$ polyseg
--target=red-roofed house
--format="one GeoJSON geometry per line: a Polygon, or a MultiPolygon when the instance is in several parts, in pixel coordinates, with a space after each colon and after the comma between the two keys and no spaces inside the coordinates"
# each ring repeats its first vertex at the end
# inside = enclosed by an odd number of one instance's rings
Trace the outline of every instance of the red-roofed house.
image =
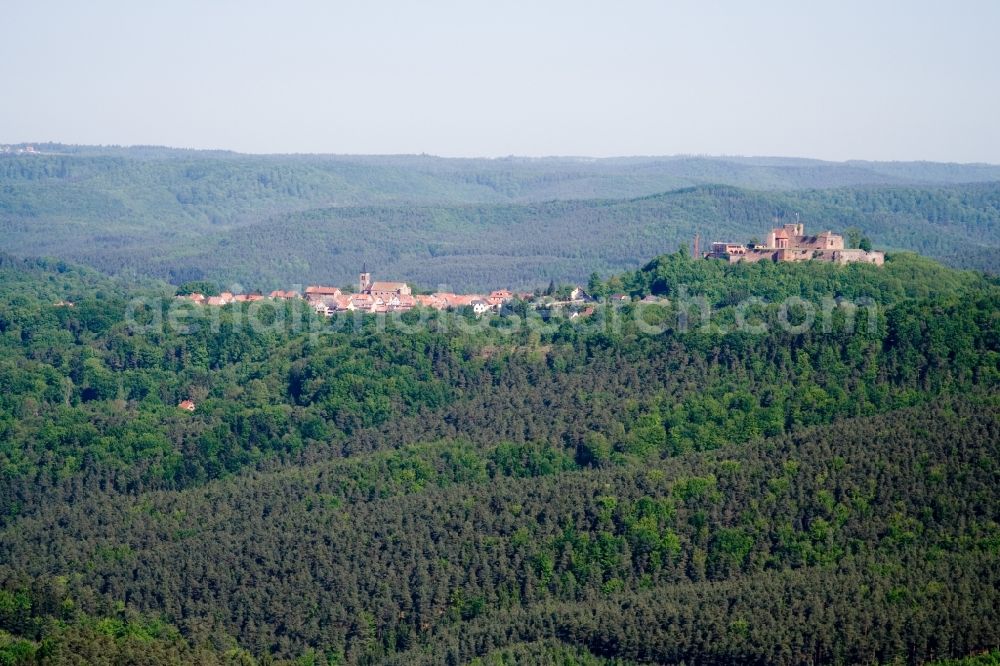
{"type": "Polygon", "coordinates": [[[342,295],[340,288],[317,285],[311,285],[306,288],[305,293],[306,300],[313,302],[324,297],[336,297],[342,295]]]}
{"type": "Polygon", "coordinates": [[[375,299],[369,294],[353,294],[351,297],[351,302],[355,310],[367,311],[371,311],[375,303],[375,299]]]}
{"type": "Polygon", "coordinates": [[[512,300],[514,295],[510,291],[501,289],[492,291],[487,299],[488,304],[496,310],[499,310],[502,305],[512,300]]]}
{"type": "Polygon", "coordinates": [[[418,305],[439,310],[445,309],[447,306],[445,299],[441,298],[441,294],[435,294],[431,295],[417,295],[413,297],[418,305]]]}
{"type": "Polygon", "coordinates": [[[352,299],[352,295],[346,294],[342,294],[334,297],[333,298],[332,306],[338,311],[353,311],[355,307],[352,299]]]}
{"type": "Polygon", "coordinates": [[[447,307],[454,308],[469,306],[471,306],[475,300],[481,300],[485,302],[485,299],[480,295],[454,294],[447,294],[445,299],[446,301],[447,307]]]}

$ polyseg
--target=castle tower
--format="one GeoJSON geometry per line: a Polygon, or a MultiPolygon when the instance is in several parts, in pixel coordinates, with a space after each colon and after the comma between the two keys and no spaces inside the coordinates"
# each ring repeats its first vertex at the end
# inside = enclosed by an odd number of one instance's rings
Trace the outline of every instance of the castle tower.
{"type": "Polygon", "coordinates": [[[372,282],[371,275],[368,271],[365,263],[359,276],[359,293],[366,293],[370,289],[372,282]]]}

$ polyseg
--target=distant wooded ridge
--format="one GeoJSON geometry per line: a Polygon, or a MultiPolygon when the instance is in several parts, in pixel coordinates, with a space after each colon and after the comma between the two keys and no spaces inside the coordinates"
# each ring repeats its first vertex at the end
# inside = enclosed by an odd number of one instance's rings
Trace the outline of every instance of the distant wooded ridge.
{"type": "Polygon", "coordinates": [[[30,148],[41,154],[54,153],[77,156],[121,156],[142,159],[151,159],[175,157],[242,158],[254,157],[284,159],[337,159],[397,162],[404,160],[420,160],[446,162],[503,162],[636,164],[663,161],[681,161],[698,160],[735,163],[758,166],[852,166],[899,175],[909,173],[911,178],[915,169],[928,169],[951,170],[954,175],[978,171],[994,174],[988,178],[993,179],[1000,170],[1000,164],[977,162],[944,162],[925,160],[871,160],[857,159],[838,161],[807,157],[752,155],[669,154],[665,155],[629,155],[598,157],[583,155],[565,155],[531,156],[526,155],[449,157],[426,153],[372,154],[327,153],[247,153],[223,149],[203,149],[148,145],[95,145],[48,142],[23,142],[0,144],[0,150],[7,148],[14,150],[30,148]]]}
{"type": "Polygon", "coordinates": [[[1000,266],[1000,165],[919,162],[838,162],[776,157],[675,157],[462,159],[425,156],[256,155],[149,147],[92,147],[42,143],[30,154],[0,153],[0,249],[21,255],[51,256],[83,262],[106,272],[158,277],[179,283],[194,279],[269,291],[302,281],[342,284],[366,261],[412,283],[470,291],[498,285],[525,289],[556,282],[583,282],[593,270],[606,274],[638,267],[648,256],[676,250],[700,233],[704,242],[762,235],[775,223],[798,215],[813,228],[829,228],[841,233],[853,228],[886,250],[914,250],[954,266],[996,272],[1000,266]]]}

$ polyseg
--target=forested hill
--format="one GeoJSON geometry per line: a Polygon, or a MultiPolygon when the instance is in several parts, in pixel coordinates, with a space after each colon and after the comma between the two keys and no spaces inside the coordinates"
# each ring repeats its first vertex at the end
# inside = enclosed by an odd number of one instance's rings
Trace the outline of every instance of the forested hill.
{"type": "Polygon", "coordinates": [[[830,229],[869,237],[877,247],[915,251],[959,267],[1000,272],[1000,187],[1000,183],[920,190],[888,188],[803,191],[796,193],[763,193],[722,186],[701,186],[636,199],[620,200],[554,201],[523,205],[329,208],[278,217],[228,233],[181,257],[167,258],[140,246],[127,255],[115,251],[78,257],[113,270],[138,265],[177,284],[188,279],[208,279],[267,287],[326,280],[340,285],[351,279],[361,264],[430,288],[443,283],[457,289],[545,286],[549,281],[585,283],[593,270],[605,275],[640,266],[650,255],[673,252],[681,246],[690,247],[696,232],[701,234],[703,246],[718,238],[744,242],[763,239],[775,222],[788,222],[797,213],[815,230],[830,229]]]}
{"type": "Polygon", "coordinates": [[[346,283],[366,261],[378,274],[434,287],[442,283],[459,290],[545,286],[550,280],[583,282],[595,270],[603,274],[636,268],[651,255],[673,251],[700,232],[704,241],[762,239],[773,222],[800,216],[810,229],[858,230],[880,248],[914,250],[958,267],[1000,271],[1000,184],[996,182],[945,185],[915,184],[918,174],[938,174],[941,180],[989,178],[992,168],[918,164],[866,165],[865,169],[899,170],[909,176],[853,181],[821,176],[807,182],[822,189],[744,189],[770,187],[758,179],[733,176],[750,169],[801,171],[845,168],[804,161],[640,160],[448,160],[427,157],[367,158],[248,156],[150,150],[136,153],[0,156],[0,228],[3,250],[26,256],[53,256],[84,263],[107,272],[153,276],[178,284],[195,278],[265,290],[318,282],[346,283]],[[671,188],[705,182],[735,183],[742,186],[700,184],[680,189],[671,188]]]}
{"type": "Polygon", "coordinates": [[[296,303],[248,303],[197,309],[177,327],[162,311],[178,302],[60,262],[0,259],[0,663],[80,663],[113,656],[118,663],[476,664],[533,663],[916,663],[965,655],[1000,646],[1000,320],[1000,288],[995,279],[900,252],[881,266],[704,262],[676,252],[595,286],[666,295],[670,301],[599,306],[590,318],[516,322],[530,314],[519,306],[499,317],[412,311],[398,319],[367,316],[288,328],[296,303]],[[680,326],[681,286],[703,295],[716,312],[711,325],[680,326]],[[781,307],[792,296],[833,310],[814,326],[800,326],[802,307],[781,307]],[[733,328],[742,312],[757,330],[733,328]],[[185,397],[197,403],[193,413],[177,408],[185,397]]]}

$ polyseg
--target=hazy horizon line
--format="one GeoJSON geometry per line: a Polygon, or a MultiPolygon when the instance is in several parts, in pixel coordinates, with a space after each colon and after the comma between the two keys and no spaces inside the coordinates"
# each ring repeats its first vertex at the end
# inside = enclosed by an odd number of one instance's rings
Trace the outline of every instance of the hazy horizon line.
{"type": "Polygon", "coordinates": [[[950,165],[1000,167],[1000,162],[940,160],[915,158],[908,159],[864,158],[859,157],[840,160],[800,155],[720,153],[666,153],[595,155],[577,154],[528,154],[480,155],[470,154],[460,155],[426,152],[293,152],[251,152],[227,148],[179,146],[150,143],[123,144],[111,143],[75,143],[60,141],[34,141],[0,142],[0,147],[16,148],[46,146],[62,146],[76,148],[119,149],[158,149],[182,152],[224,153],[241,156],[258,157],[418,157],[451,160],[478,160],[491,161],[514,160],[564,160],[595,161],[629,159],[683,159],[688,158],[721,160],[732,159],[772,159],[791,160],[832,164],[871,163],[920,163],[950,165]]]}

